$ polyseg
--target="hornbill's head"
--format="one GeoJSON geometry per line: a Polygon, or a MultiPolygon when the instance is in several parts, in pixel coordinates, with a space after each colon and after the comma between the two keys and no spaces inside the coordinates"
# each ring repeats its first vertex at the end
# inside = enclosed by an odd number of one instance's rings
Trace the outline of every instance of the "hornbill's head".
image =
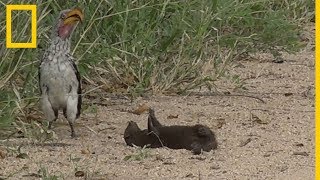
{"type": "Polygon", "coordinates": [[[56,35],[60,37],[60,38],[64,40],[69,38],[77,25],[79,21],[82,22],[84,18],[84,15],[81,9],[79,8],[75,8],[73,9],[69,9],[61,11],[59,17],[57,25],[57,28],[55,33],[57,33],[56,35]]]}

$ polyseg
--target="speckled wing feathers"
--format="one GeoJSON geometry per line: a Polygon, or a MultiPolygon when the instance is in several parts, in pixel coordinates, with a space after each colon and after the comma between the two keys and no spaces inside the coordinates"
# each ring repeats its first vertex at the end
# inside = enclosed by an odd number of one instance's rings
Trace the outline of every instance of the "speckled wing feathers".
{"type": "Polygon", "coordinates": [[[81,109],[82,100],[82,96],[81,93],[82,95],[81,83],[81,79],[80,74],[74,61],[72,59],[71,62],[72,66],[77,78],[78,82],[79,82],[77,91],[78,95],[77,113],[76,117],[77,119],[80,115],[81,109]]]}

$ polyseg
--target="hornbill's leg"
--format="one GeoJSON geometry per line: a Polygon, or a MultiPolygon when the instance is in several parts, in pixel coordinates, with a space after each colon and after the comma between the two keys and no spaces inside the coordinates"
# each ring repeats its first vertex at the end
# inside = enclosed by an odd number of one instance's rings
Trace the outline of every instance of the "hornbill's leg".
{"type": "Polygon", "coordinates": [[[66,112],[67,120],[68,120],[71,131],[71,136],[72,138],[76,137],[76,134],[74,130],[74,123],[77,116],[78,109],[78,94],[76,93],[71,93],[74,95],[69,95],[68,99],[67,100],[67,105],[66,112]]]}
{"type": "Polygon", "coordinates": [[[53,108],[49,100],[47,95],[42,95],[41,98],[40,102],[41,106],[41,108],[46,118],[49,122],[48,130],[49,129],[53,128],[52,127],[52,123],[57,119],[58,115],[58,110],[53,109],[53,108]]]}

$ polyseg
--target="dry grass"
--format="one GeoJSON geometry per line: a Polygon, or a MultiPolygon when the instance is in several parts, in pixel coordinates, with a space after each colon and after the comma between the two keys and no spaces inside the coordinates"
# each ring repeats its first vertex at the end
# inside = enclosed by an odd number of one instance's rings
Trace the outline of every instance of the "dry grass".
{"type": "MultiPolygon", "coordinates": [[[[211,90],[215,88],[215,81],[222,77],[228,77],[228,69],[236,58],[253,51],[270,52],[278,57],[282,51],[294,52],[302,46],[299,40],[300,27],[314,18],[314,2],[310,0],[306,1],[300,0],[296,1],[292,0],[255,1],[251,0],[235,1],[231,0],[223,1],[218,0],[210,1],[130,1],[126,2],[112,1],[94,1],[84,0],[80,4],[69,1],[51,0],[47,1],[37,0],[38,10],[38,49],[6,49],[3,40],[0,45],[0,128],[10,130],[13,124],[17,131],[26,134],[38,134],[25,132],[29,129],[39,130],[37,125],[32,125],[30,121],[42,119],[41,114],[36,111],[39,98],[37,72],[39,58],[48,43],[50,35],[50,28],[53,23],[55,16],[60,10],[77,5],[84,8],[86,20],[76,31],[73,40],[73,52],[77,59],[81,74],[84,80],[85,94],[94,94],[98,92],[123,94],[132,97],[140,96],[148,92],[169,94],[176,93],[185,93],[191,90],[205,87],[211,90]]],[[[27,12],[14,12],[13,17],[13,38],[24,41],[29,41],[30,19],[27,12]]],[[[5,16],[0,14],[0,39],[5,39],[5,16]]],[[[0,1],[0,12],[5,12],[5,4],[12,4],[16,1],[0,1]]],[[[30,0],[21,0],[20,4],[30,4],[34,2],[30,0]]],[[[229,79],[235,79],[235,83],[240,82],[237,77],[233,76],[229,79]]]]}

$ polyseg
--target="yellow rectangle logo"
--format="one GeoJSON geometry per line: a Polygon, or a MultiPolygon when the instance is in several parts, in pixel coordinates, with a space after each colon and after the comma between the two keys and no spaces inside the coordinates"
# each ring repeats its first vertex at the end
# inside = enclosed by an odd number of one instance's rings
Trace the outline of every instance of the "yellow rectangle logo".
{"type": "Polygon", "coordinates": [[[9,48],[35,48],[37,47],[36,42],[37,38],[36,34],[37,30],[37,24],[36,26],[37,21],[37,17],[36,12],[37,14],[37,9],[36,5],[6,5],[6,47],[9,48]],[[31,42],[29,43],[13,43],[12,40],[12,11],[14,10],[20,10],[31,11],[31,42]]]}

